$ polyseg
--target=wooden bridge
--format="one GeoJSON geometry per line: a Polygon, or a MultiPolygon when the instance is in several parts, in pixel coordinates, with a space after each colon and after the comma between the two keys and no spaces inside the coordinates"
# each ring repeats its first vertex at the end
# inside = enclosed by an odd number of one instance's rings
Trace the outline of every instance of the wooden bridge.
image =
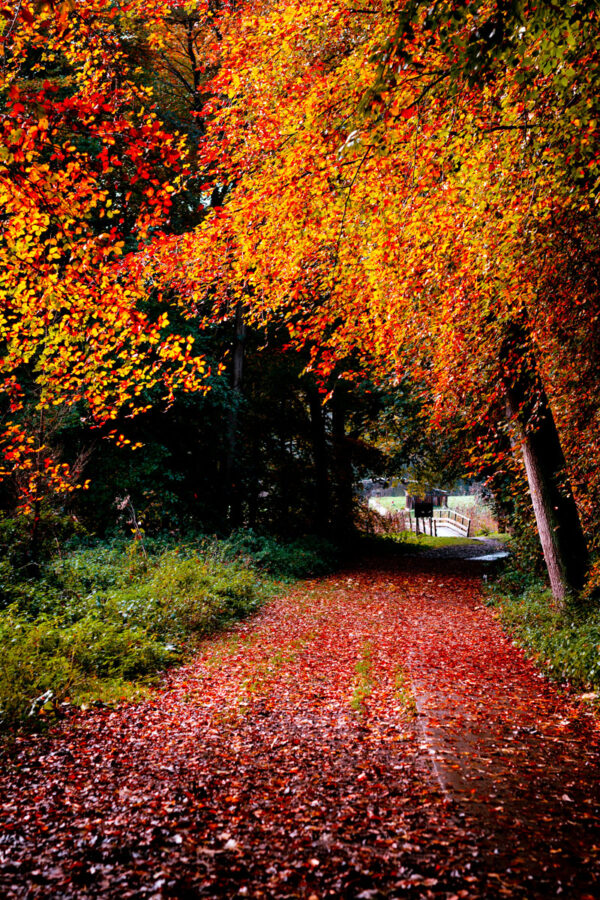
{"type": "Polygon", "coordinates": [[[416,534],[424,534],[434,536],[448,536],[471,537],[471,519],[451,509],[444,507],[434,508],[431,516],[426,517],[416,516],[414,510],[392,510],[379,503],[376,498],[371,498],[368,505],[382,516],[396,519],[398,523],[398,530],[412,531],[416,534]]]}
{"type": "Polygon", "coordinates": [[[433,510],[433,517],[417,519],[413,516],[414,522],[414,528],[411,522],[408,530],[413,530],[417,533],[422,533],[437,536],[454,536],[471,537],[471,519],[453,510],[442,507],[433,510]]]}

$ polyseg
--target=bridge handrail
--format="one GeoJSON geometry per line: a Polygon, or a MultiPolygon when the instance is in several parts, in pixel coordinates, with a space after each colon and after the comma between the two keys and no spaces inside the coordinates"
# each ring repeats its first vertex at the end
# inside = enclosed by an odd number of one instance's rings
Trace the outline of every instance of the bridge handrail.
{"type": "Polygon", "coordinates": [[[434,509],[434,517],[441,518],[446,518],[455,521],[464,523],[465,525],[471,523],[471,519],[456,511],[445,507],[444,507],[434,509]]]}
{"type": "MultiPolygon", "coordinates": [[[[436,530],[433,523],[445,524],[451,524],[468,538],[471,533],[472,522],[470,518],[456,511],[445,507],[433,508],[433,517],[418,517],[418,521],[429,522],[429,526],[422,525],[424,533],[434,534],[436,530]]],[[[370,499],[368,504],[381,515],[401,520],[404,527],[408,524],[408,530],[418,530],[417,518],[414,511],[409,509],[399,509],[391,510],[380,506],[377,502],[370,499]]]]}

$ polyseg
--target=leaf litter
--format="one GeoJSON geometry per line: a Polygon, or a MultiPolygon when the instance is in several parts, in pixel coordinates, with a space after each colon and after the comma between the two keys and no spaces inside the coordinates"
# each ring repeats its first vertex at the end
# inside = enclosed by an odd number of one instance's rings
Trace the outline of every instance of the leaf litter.
{"type": "Polygon", "coordinates": [[[0,894],[4,897],[135,897],[170,898],[251,897],[451,898],[560,896],[586,898],[597,896],[600,850],[598,728],[590,715],[552,687],[504,634],[493,613],[482,604],[479,579],[461,561],[371,560],[342,575],[301,583],[233,631],[208,640],[194,661],[165,677],[163,686],[143,702],[72,713],[47,735],[20,737],[6,753],[1,777],[0,894]]]}

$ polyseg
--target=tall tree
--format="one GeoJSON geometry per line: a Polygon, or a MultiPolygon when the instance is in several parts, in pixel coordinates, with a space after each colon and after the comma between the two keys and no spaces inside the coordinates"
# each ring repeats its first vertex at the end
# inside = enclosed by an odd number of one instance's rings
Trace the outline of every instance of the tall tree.
{"type": "MultiPolygon", "coordinates": [[[[7,212],[2,224],[3,377],[8,401],[17,412],[22,401],[21,368],[36,372],[39,408],[83,398],[97,421],[109,420],[166,374],[167,393],[176,382],[196,387],[201,366],[188,344],[165,332],[165,317],[148,315],[148,299],[165,283],[184,315],[211,324],[243,302],[249,327],[275,321],[312,355],[308,366],[322,379],[365,367],[392,383],[411,378],[433,399],[433,419],[454,428],[481,423],[480,434],[506,431],[507,398],[526,454],[540,454],[534,432],[553,421],[559,451],[548,469],[564,532],[578,519],[577,496],[593,524],[593,505],[584,484],[600,485],[600,467],[577,460],[582,417],[587,451],[596,448],[598,375],[589,361],[597,358],[600,164],[597,153],[600,60],[597,5],[591,0],[564,3],[493,0],[375,3],[252,0],[242,4],[129,0],[126,4],[72,2],[14,6],[5,18],[2,189],[7,212]],[[174,194],[190,175],[201,202],[195,229],[168,226],[174,194]],[[526,329],[528,379],[505,351],[516,323],[526,329]],[[163,116],[143,73],[156,61],[155,89],[169,97],[163,116]],[[186,120],[186,138],[166,121],[177,108],[177,121],[186,120]]],[[[578,551],[559,562],[558,599],[581,584],[587,555],[577,526],[578,551]]],[[[13,422],[7,431],[13,461],[40,455],[40,447],[13,422]]],[[[336,433],[343,444],[338,405],[336,433]]],[[[284,439],[280,455],[292,459],[284,439]]]]}
{"type": "Polygon", "coordinates": [[[168,398],[176,385],[202,386],[205,365],[193,352],[192,342],[169,331],[166,309],[150,314],[148,301],[159,296],[156,285],[149,283],[138,263],[151,235],[167,223],[173,195],[186,171],[186,152],[181,137],[161,121],[153,107],[151,89],[142,83],[128,44],[129,27],[141,20],[144,4],[133,2],[117,5],[101,0],[69,3],[16,3],[4,7],[2,91],[3,104],[0,116],[0,200],[3,211],[0,234],[0,339],[3,349],[0,368],[7,417],[2,438],[6,470],[19,469],[23,505],[32,506],[48,489],[71,490],[74,482],[65,463],[56,462],[45,443],[42,428],[34,435],[28,433],[22,411],[32,398],[41,416],[56,407],[83,404],[83,411],[95,425],[113,421],[119,413],[143,408],[142,394],[162,381],[168,398]]]}
{"type": "MultiPolygon", "coordinates": [[[[315,7],[302,2],[251,3],[233,11],[213,92],[230,99],[223,107],[211,106],[203,152],[208,154],[220,138],[222,177],[235,185],[218,216],[210,216],[198,232],[178,247],[199,284],[214,284],[215,263],[234,246],[229,290],[251,285],[254,297],[250,317],[279,316],[299,344],[321,345],[318,365],[325,374],[345,360],[377,366],[383,377],[396,378],[407,372],[430,386],[438,419],[493,418],[500,429],[511,384],[502,351],[514,322],[528,322],[537,368],[531,384],[541,383],[562,437],[569,432],[577,381],[558,368],[553,350],[560,327],[577,311],[590,326],[583,345],[593,343],[596,318],[580,311],[597,307],[597,291],[589,277],[576,279],[574,261],[568,263],[572,289],[558,304],[547,286],[553,282],[551,256],[561,239],[559,230],[581,233],[583,220],[590,224],[576,255],[583,260],[597,259],[595,199],[599,182],[594,137],[597,132],[598,81],[597,10],[583,0],[569,4],[557,19],[550,4],[508,4],[483,0],[466,6],[445,0],[428,7],[410,2],[362,7],[334,0],[315,7]]],[[[578,573],[562,560],[563,583],[555,588],[558,600],[581,584],[587,556],[579,527],[578,573]]]]}

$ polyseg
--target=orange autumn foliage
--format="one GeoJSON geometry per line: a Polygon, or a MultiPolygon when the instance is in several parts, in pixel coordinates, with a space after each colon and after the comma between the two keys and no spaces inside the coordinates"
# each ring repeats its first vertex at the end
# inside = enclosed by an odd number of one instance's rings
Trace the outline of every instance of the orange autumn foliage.
{"type": "Polygon", "coordinates": [[[502,351],[507,330],[515,323],[527,327],[533,358],[557,419],[580,504],[590,523],[594,517],[593,496],[600,483],[597,434],[598,254],[598,14],[588,0],[574,0],[557,16],[547,3],[499,4],[495,0],[441,1],[428,7],[405,0],[364,4],[348,0],[253,2],[237,5],[159,0],[122,4],[74,2],[38,5],[6,25],[5,89],[10,99],[4,119],[3,195],[12,205],[4,225],[2,293],[8,351],[3,368],[7,395],[19,406],[18,366],[34,365],[42,404],[84,399],[97,420],[109,419],[160,378],[195,387],[200,364],[177,338],[163,340],[161,328],[142,311],[147,295],[166,284],[185,314],[210,323],[243,302],[250,323],[284,322],[294,343],[312,348],[313,366],[324,372],[375,370],[385,381],[410,376],[431,400],[431,421],[475,435],[474,454],[487,466],[506,437],[502,351]],[[184,83],[191,92],[198,135],[193,151],[159,119],[131,45],[142,27],[146,62],[161,72],[162,90],[173,92],[184,83]],[[177,237],[163,232],[172,193],[193,172],[206,196],[206,214],[198,228],[177,237]],[[40,84],[54,54],[66,61],[68,76],[40,84]],[[104,179],[121,169],[128,188],[109,198],[104,179]],[[40,56],[25,79],[18,57],[24,48],[40,56]],[[191,34],[203,63],[194,66],[181,50],[191,34]],[[122,244],[125,231],[136,239],[135,253],[122,244]]]}
{"type": "Polygon", "coordinates": [[[410,2],[358,4],[337,0],[316,4],[251,2],[222,17],[221,63],[204,110],[206,131],[198,152],[213,164],[214,181],[231,185],[225,200],[194,233],[163,244],[154,260],[198,309],[204,297],[244,300],[250,319],[259,324],[274,317],[286,323],[293,341],[310,346],[319,369],[374,367],[385,380],[409,374],[426,388],[434,422],[469,432],[482,425],[490,444],[475,446],[475,457],[487,464],[497,455],[493,434],[506,434],[502,346],[512,325],[526,326],[534,361],[563,436],[570,472],[589,522],[593,518],[592,497],[599,485],[597,411],[598,288],[595,276],[600,248],[596,205],[600,176],[598,153],[598,14],[586,2],[573,2],[558,20],[546,4],[522,4],[511,19],[501,4],[440,2],[429,9],[410,2]],[[496,24],[505,38],[493,41],[496,24]]]}
{"type": "Polygon", "coordinates": [[[38,418],[57,407],[78,408],[93,424],[108,424],[123,412],[135,413],[147,404],[148,392],[161,384],[168,399],[176,386],[203,388],[205,364],[194,352],[191,340],[169,333],[167,310],[161,311],[160,287],[148,281],[131,262],[168,220],[173,193],[186,173],[186,153],[181,136],[165,127],[156,113],[151,89],[141,82],[135,57],[128,46],[126,28],[134,28],[146,5],[133,2],[116,6],[103,0],[87,2],[20,4],[4,8],[2,92],[6,104],[0,117],[0,201],[3,209],[0,236],[0,378],[7,401],[8,423],[3,427],[4,473],[18,472],[22,505],[27,507],[49,490],[70,491],[75,485],[74,474],[48,450],[41,426],[34,438],[23,420],[23,406],[33,398],[38,418]],[[159,312],[149,313],[149,300],[159,312]]]}

